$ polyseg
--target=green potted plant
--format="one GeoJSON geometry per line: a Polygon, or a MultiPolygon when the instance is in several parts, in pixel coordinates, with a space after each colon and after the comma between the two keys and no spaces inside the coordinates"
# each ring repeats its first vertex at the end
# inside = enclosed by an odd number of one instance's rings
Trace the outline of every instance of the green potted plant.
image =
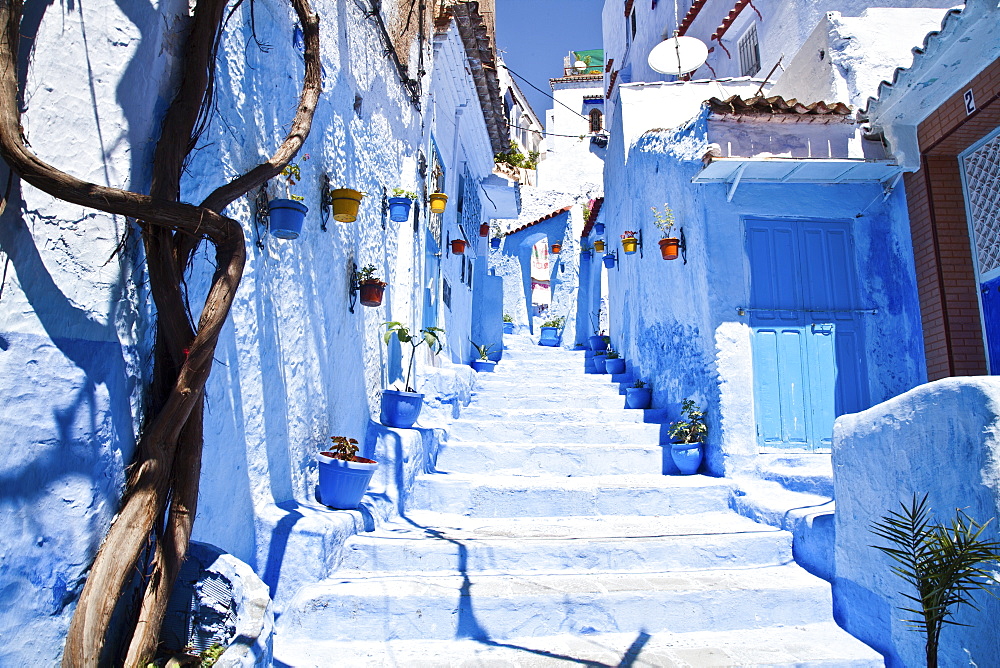
{"type": "Polygon", "coordinates": [[[682,403],[681,414],[681,419],[671,423],[668,432],[672,438],[671,451],[671,457],[681,474],[688,475],[693,474],[697,471],[703,460],[703,445],[707,432],[707,428],[704,411],[691,399],[685,398],[682,403]]]}
{"type": "Polygon", "coordinates": [[[482,345],[472,342],[473,347],[476,349],[479,357],[471,362],[472,368],[478,372],[493,372],[497,363],[489,359],[488,354],[495,346],[494,344],[486,345],[482,345]]]}
{"type": "Polygon", "coordinates": [[[559,345],[560,334],[559,333],[563,323],[564,317],[560,316],[549,320],[542,324],[540,334],[539,345],[554,347],[559,345]]]}
{"type": "Polygon", "coordinates": [[[581,255],[581,259],[586,260],[590,260],[593,256],[593,247],[589,245],[585,240],[581,244],[581,249],[580,251],[581,255]]]}
{"type": "MultiPolygon", "coordinates": [[[[303,203],[304,197],[292,194],[291,188],[297,184],[301,178],[300,167],[295,163],[288,163],[279,174],[283,177],[286,197],[271,199],[268,204],[268,229],[274,237],[288,240],[295,239],[300,235],[303,223],[308,209],[303,203]]],[[[303,158],[308,160],[308,155],[303,158]]]]}
{"type": "Polygon", "coordinates": [[[650,407],[651,401],[651,390],[643,380],[636,380],[634,384],[626,389],[626,408],[635,409],[646,409],[650,407]]]}
{"type": "Polygon", "coordinates": [[[358,279],[361,305],[372,307],[376,307],[381,305],[385,288],[387,284],[379,279],[375,273],[376,269],[373,264],[368,264],[358,272],[358,279]]]}
{"type": "Polygon", "coordinates": [[[503,334],[513,334],[514,330],[514,325],[512,316],[507,313],[503,313],[503,334]]]}
{"type": "Polygon", "coordinates": [[[384,323],[387,329],[383,336],[384,343],[388,345],[393,336],[402,344],[408,344],[411,348],[409,361],[403,390],[382,390],[380,422],[387,426],[401,428],[411,428],[419,416],[424,395],[418,392],[411,386],[410,381],[414,370],[416,349],[425,343],[435,355],[444,347],[439,338],[445,330],[435,327],[422,328],[417,335],[413,335],[408,327],[397,321],[389,321],[384,323]]]}
{"type": "Polygon", "coordinates": [[[499,224],[494,223],[491,230],[493,236],[490,240],[490,245],[492,249],[499,249],[501,242],[501,229],[499,224]]]}
{"type": "Polygon", "coordinates": [[[626,367],[626,362],[617,351],[609,350],[606,356],[605,365],[606,372],[613,375],[625,373],[626,367]]]}
{"type": "Polygon", "coordinates": [[[651,208],[654,215],[654,223],[660,231],[663,238],[658,242],[661,251],[661,255],[664,260],[672,260],[678,258],[680,240],[676,237],[671,236],[672,230],[675,225],[675,220],[673,211],[665,202],[662,213],[655,206],[651,208]]]}
{"type": "Polygon", "coordinates": [[[319,493],[322,504],[338,509],[356,509],[364,494],[377,467],[377,461],[357,456],[358,449],[358,440],[342,436],[331,436],[333,446],[327,451],[320,452],[317,457],[319,468],[319,493]]]}
{"type": "Polygon", "coordinates": [[[404,222],[408,220],[413,201],[417,199],[417,193],[399,188],[394,188],[392,192],[393,196],[388,198],[389,218],[395,222],[404,222]]]}

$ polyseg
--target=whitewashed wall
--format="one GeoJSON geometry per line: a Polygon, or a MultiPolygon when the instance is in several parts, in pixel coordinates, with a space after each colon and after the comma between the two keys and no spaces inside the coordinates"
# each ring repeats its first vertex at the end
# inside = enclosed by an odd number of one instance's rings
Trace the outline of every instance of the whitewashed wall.
{"type": "MultiPolygon", "coordinates": [[[[295,189],[310,209],[301,238],[279,241],[255,224],[252,196],[235,201],[226,212],[243,224],[248,250],[247,269],[220,341],[207,391],[204,468],[194,538],[220,547],[251,565],[275,592],[307,578],[322,578],[333,563],[334,546],[355,529],[355,516],[316,508],[314,452],[336,433],[364,440],[372,418],[378,420],[377,392],[401,374],[401,364],[380,341],[386,319],[416,324],[422,299],[424,216],[416,233],[413,221],[384,224],[380,204],[383,188],[418,189],[417,154],[437,138],[449,171],[449,190],[464,161],[478,177],[492,170],[492,154],[475,90],[461,60],[460,43],[453,27],[440,44],[444,71],[425,78],[421,111],[412,105],[391,62],[378,46],[376,27],[354,2],[319,0],[324,88],[310,135],[298,158],[303,180],[295,189]],[[320,177],[325,173],[334,184],[367,192],[357,222],[320,224],[320,177]],[[347,309],[350,263],[372,264],[389,284],[382,307],[347,309]],[[460,132],[453,130],[456,106],[467,104],[460,132]]],[[[50,665],[58,661],[66,626],[87,567],[115,512],[140,421],[143,389],[150,367],[150,311],[137,232],[132,229],[123,253],[112,253],[128,227],[126,221],[69,206],[25,186],[21,198],[16,187],[0,228],[0,264],[6,267],[0,300],[0,375],[4,380],[0,425],[8,443],[0,470],[0,585],[7,603],[0,611],[0,665],[50,665]]],[[[25,130],[39,156],[80,177],[142,191],[147,188],[151,153],[170,88],[161,75],[175,59],[183,4],[119,8],[115,2],[30,7],[23,33],[40,26],[27,79],[25,130]]],[[[252,4],[256,34],[250,32],[250,4],[242,5],[227,25],[219,55],[216,108],[182,181],[183,199],[195,202],[220,184],[257,164],[278,147],[296,107],[304,67],[293,12],[287,3],[268,0],[252,4]]],[[[469,372],[449,360],[464,361],[472,300],[455,279],[451,312],[442,314],[452,348],[420,373],[434,406],[453,408],[469,397],[469,372]]],[[[214,264],[204,250],[196,259],[187,284],[196,318],[214,264]]],[[[454,202],[444,222],[454,237],[454,202]]],[[[432,46],[427,42],[425,67],[431,71],[432,46]]],[[[458,271],[445,261],[445,276],[458,271]]],[[[271,196],[284,193],[272,183],[271,196]]]]}

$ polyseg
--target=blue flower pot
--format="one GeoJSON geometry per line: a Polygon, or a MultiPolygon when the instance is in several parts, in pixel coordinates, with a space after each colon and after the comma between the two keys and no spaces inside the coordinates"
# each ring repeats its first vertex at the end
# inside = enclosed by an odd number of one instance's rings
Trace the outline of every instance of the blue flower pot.
{"type": "Polygon", "coordinates": [[[603,336],[598,335],[594,335],[589,337],[590,349],[596,352],[601,351],[607,350],[608,346],[608,343],[603,336]]]}
{"type": "Polygon", "coordinates": [[[398,222],[404,222],[408,220],[412,204],[412,200],[406,197],[388,197],[389,217],[391,221],[398,222]]]}
{"type": "Polygon", "coordinates": [[[703,456],[702,443],[671,443],[671,457],[674,463],[677,467],[682,475],[691,475],[696,473],[703,460],[703,456]]]}
{"type": "Polygon", "coordinates": [[[474,370],[478,372],[494,372],[497,362],[489,360],[476,359],[471,362],[471,365],[474,370]]]}
{"type": "Polygon", "coordinates": [[[308,210],[306,206],[300,202],[289,199],[272,199],[269,203],[269,230],[272,235],[281,239],[296,239],[300,234],[305,216],[308,210]]]}
{"type": "Polygon", "coordinates": [[[597,351],[591,359],[594,373],[607,374],[606,363],[606,351],[597,351]]]}
{"type": "Polygon", "coordinates": [[[490,244],[491,248],[495,249],[499,249],[499,248],[501,244],[501,240],[499,237],[495,237],[490,240],[490,244]]]}
{"type": "Polygon", "coordinates": [[[615,256],[611,254],[607,254],[603,256],[603,261],[606,268],[614,268],[615,264],[615,256]]]}
{"type": "Polygon", "coordinates": [[[607,373],[612,374],[621,374],[625,373],[626,367],[626,361],[622,358],[615,358],[611,359],[606,359],[605,366],[607,373]]]}
{"type": "Polygon", "coordinates": [[[384,425],[397,428],[411,428],[419,416],[424,396],[420,393],[391,390],[383,390],[382,394],[380,422],[384,425]]]}
{"type": "Polygon", "coordinates": [[[559,345],[559,329],[555,327],[541,327],[539,345],[546,346],[555,347],[559,345]]]}
{"type": "Polygon", "coordinates": [[[503,322],[503,334],[514,334],[514,322],[503,322]]]}
{"type": "Polygon", "coordinates": [[[605,223],[596,223],[593,228],[593,234],[599,236],[604,234],[605,230],[605,223]]]}
{"type": "Polygon", "coordinates": [[[592,259],[593,253],[592,251],[588,250],[586,251],[582,251],[581,254],[581,259],[584,260],[588,260],[592,259]]]}
{"type": "Polygon", "coordinates": [[[631,387],[626,389],[626,407],[632,409],[646,409],[650,407],[651,401],[651,388],[639,388],[631,387]]]}
{"type": "Polygon", "coordinates": [[[365,493],[377,466],[376,462],[362,458],[361,461],[344,461],[322,453],[317,456],[319,465],[319,491],[321,504],[338,509],[356,509],[365,493]]]}

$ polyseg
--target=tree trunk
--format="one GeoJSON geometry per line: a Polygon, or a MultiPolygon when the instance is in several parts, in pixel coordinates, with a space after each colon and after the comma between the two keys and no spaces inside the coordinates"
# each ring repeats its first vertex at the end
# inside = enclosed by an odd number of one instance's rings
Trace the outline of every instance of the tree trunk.
{"type": "Polygon", "coordinates": [[[183,163],[197,140],[197,128],[210,107],[214,64],[226,1],[198,0],[187,41],[179,90],[164,119],[156,150],[150,196],[81,181],[40,160],[26,148],[21,132],[16,71],[22,0],[0,0],[0,154],[23,180],[53,196],[70,202],[141,221],[151,289],[158,315],[151,408],[130,472],[121,509],[97,554],[72,619],[63,655],[63,666],[98,666],[114,609],[145,547],[161,526],[164,532],[155,546],[153,566],[125,663],[141,667],[152,657],[173,583],[187,550],[197,506],[202,447],[203,393],[211,368],[218,337],[233,302],[245,262],[245,239],[239,223],[220,214],[229,203],[276,176],[300,149],[309,132],[321,88],[318,19],[307,0],[291,0],[304,32],[306,68],[300,101],[289,133],[271,159],[213,192],[200,207],[178,202],[183,163]],[[215,245],[216,270],[196,329],[189,323],[182,287],[184,271],[203,237],[215,245]]]}

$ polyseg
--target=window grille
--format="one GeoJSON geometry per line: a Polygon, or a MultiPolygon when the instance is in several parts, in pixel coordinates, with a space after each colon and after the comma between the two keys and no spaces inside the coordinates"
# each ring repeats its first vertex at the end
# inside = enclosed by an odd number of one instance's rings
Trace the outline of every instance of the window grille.
{"type": "Polygon", "coordinates": [[[592,109],[589,113],[590,123],[590,132],[594,133],[602,131],[602,114],[600,110],[596,109],[592,109]]]}
{"type": "Polygon", "coordinates": [[[968,210],[971,220],[980,276],[992,271],[1000,267],[1000,184],[1000,134],[964,156],[963,167],[965,172],[966,194],[968,201],[968,210]]]}
{"type": "Polygon", "coordinates": [[[752,24],[740,39],[738,45],[742,76],[752,76],[758,73],[761,68],[759,47],[756,24],[752,24]]]}

